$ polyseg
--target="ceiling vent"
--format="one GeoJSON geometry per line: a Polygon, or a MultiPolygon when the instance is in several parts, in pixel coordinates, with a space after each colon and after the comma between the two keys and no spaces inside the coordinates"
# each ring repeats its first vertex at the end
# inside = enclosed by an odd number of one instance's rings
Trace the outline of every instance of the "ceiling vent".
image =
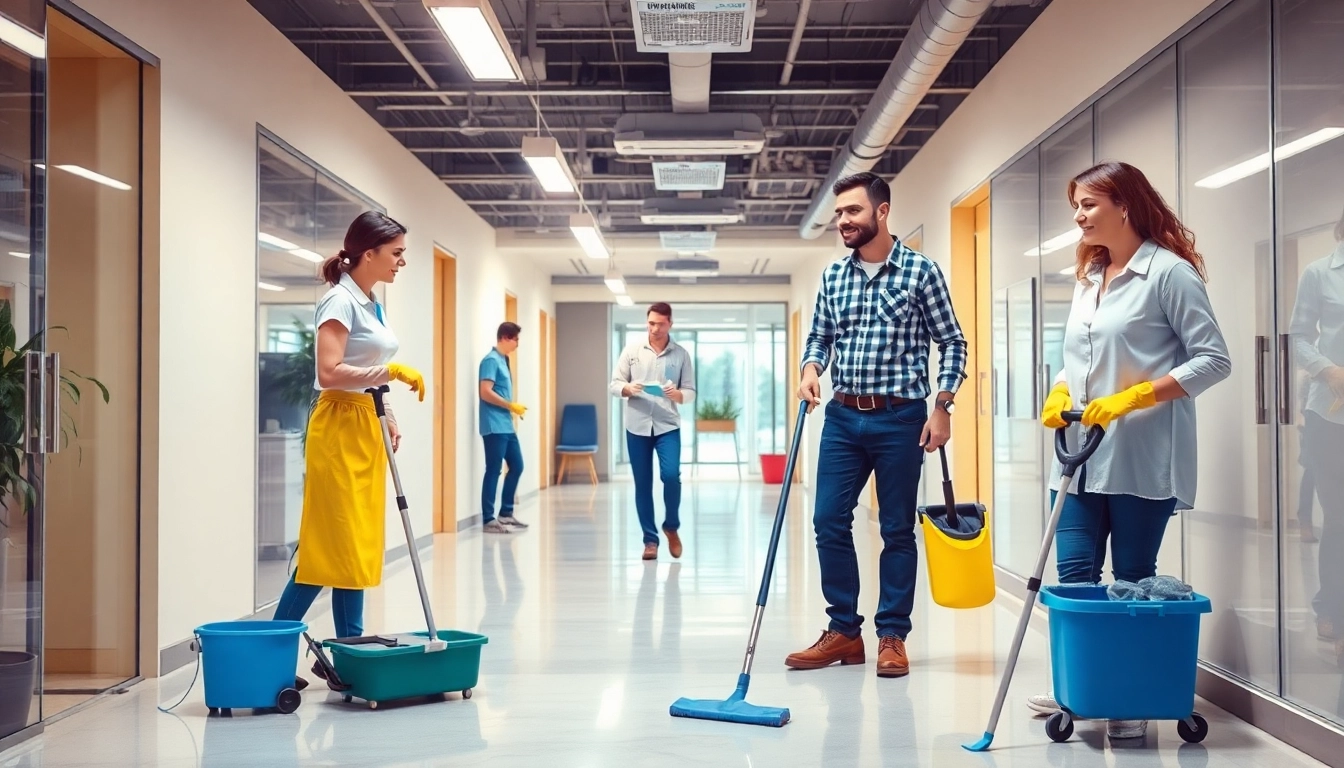
{"type": "Polygon", "coordinates": [[[764,127],[759,115],[745,113],[629,113],[620,117],[615,125],[614,146],[620,155],[752,155],[762,151],[765,141],[764,127]]]}
{"type": "Polygon", "coordinates": [[[700,253],[712,250],[715,244],[717,233],[712,231],[704,232],[674,232],[668,231],[660,233],[661,246],[666,250],[682,253],[700,253]]]}
{"type": "Polygon", "coordinates": [[[719,190],[723,188],[726,174],[726,163],[722,161],[704,161],[702,162],[653,162],[653,172],[656,189],[664,191],[696,191],[719,190]]]}
{"type": "Polygon", "coordinates": [[[747,52],[751,51],[757,0],[632,0],[632,18],[638,51],[646,53],[684,52],[719,53],[747,52]]]}
{"type": "Polygon", "coordinates": [[[655,266],[655,273],[657,277],[675,277],[679,278],[714,277],[719,274],[719,262],[715,260],[699,258],[695,259],[679,259],[658,261],[655,266]]]}
{"type": "Polygon", "coordinates": [[[655,225],[700,224],[733,224],[742,222],[744,218],[736,200],[725,198],[651,198],[643,201],[640,213],[641,223],[655,225]]]}

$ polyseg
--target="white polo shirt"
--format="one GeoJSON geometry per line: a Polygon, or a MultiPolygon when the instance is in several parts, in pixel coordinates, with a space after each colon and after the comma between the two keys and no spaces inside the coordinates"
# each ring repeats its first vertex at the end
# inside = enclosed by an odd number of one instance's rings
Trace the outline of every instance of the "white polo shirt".
{"type": "MultiPolygon", "coordinates": [[[[315,312],[315,328],[319,328],[328,321],[336,320],[350,332],[342,362],[352,367],[363,368],[387,365],[392,362],[399,349],[399,343],[395,335],[384,323],[382,308],[373,298],[364,294],[348,274],[343,274],[338,285],[332,287],[318,303],[315,312]]],[[[349,391],[362,392],[362,388],[349,391]]],[[[320,384],[314,384],[320,390],[320,384]]]]}

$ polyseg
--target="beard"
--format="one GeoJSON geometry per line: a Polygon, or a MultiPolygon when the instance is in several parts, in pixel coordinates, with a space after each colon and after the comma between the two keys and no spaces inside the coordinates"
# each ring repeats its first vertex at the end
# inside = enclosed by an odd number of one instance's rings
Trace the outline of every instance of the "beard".
{"type": "Polygon", "coordinates": [[[842,231],[842,238],[846,248],[857,249],[866,245],[874,239],[878,232],[876,217],[865,223],[852,223],[853,230],[847,234],[842,231]]]}

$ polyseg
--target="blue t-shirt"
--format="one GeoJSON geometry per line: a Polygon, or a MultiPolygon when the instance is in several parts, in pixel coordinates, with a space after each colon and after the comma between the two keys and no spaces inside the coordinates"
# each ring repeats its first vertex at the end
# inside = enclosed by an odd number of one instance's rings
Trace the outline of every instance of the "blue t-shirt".
{"type": "MultiPolygon", "coordinates": [[[[505,400],[512,403],[512,384],[508,361],[497,349],[492,349],[480,363],[478,381],[493,381],[492,391],[505,400]]],[[[481,435],[498,434],[510,434],[515,432],[512,414],[508,408],[490,404],[481,398],[479,414],[479,427],[481,435]]]]}

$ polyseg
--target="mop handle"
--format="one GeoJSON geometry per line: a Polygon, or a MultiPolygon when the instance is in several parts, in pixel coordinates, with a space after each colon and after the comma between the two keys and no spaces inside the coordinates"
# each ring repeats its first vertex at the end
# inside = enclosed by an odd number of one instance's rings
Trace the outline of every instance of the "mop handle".
{"type": "Polygon", "coordinates": [[[395,454],[385,405],[383,397],[390,389],[387,385],[366,390],[373,398],[375,409],[381,426],[384,445],[395,488],[397,505],[399,510],[428,631],[428,637],[431,642],[438,640],[438,634],[425,584],[422,568],[409,517],[408,508],[395,458],[395,454]]]}
{"type": "Polygon", "coordinates": [[[805,399],[800,404],[790,449],[788,455],[778,504],[768,549],[767,557],[742,670],[742,675],[749,675],[752,667],[773,571],[778,546],[786,514],[789,494],[801,441],[807,406],[805,399]]]}
{"type": "MultiPolygon", "coordinates": [[[[1056,431],[1056,454],[1062,465],[1062,476],[1032,576],[1027,582],[1027,594],[1011,645],[1008,662],[998,690],[986,730],[987,735],[994,733],[1001,713],[1030,620],[1061,515],[1075,473],[1095,452],[1104,436],[1104,430],[1098,426],[1089,430],[1083,447],[1076,453],[1069,453],[1067,439],[1067,429],[1061,428],[1056,431]]],[[[1081,419],[1081,411],[1070,411],[1062,414],[1065,423],[1078,423],[1081,419]]]]}

